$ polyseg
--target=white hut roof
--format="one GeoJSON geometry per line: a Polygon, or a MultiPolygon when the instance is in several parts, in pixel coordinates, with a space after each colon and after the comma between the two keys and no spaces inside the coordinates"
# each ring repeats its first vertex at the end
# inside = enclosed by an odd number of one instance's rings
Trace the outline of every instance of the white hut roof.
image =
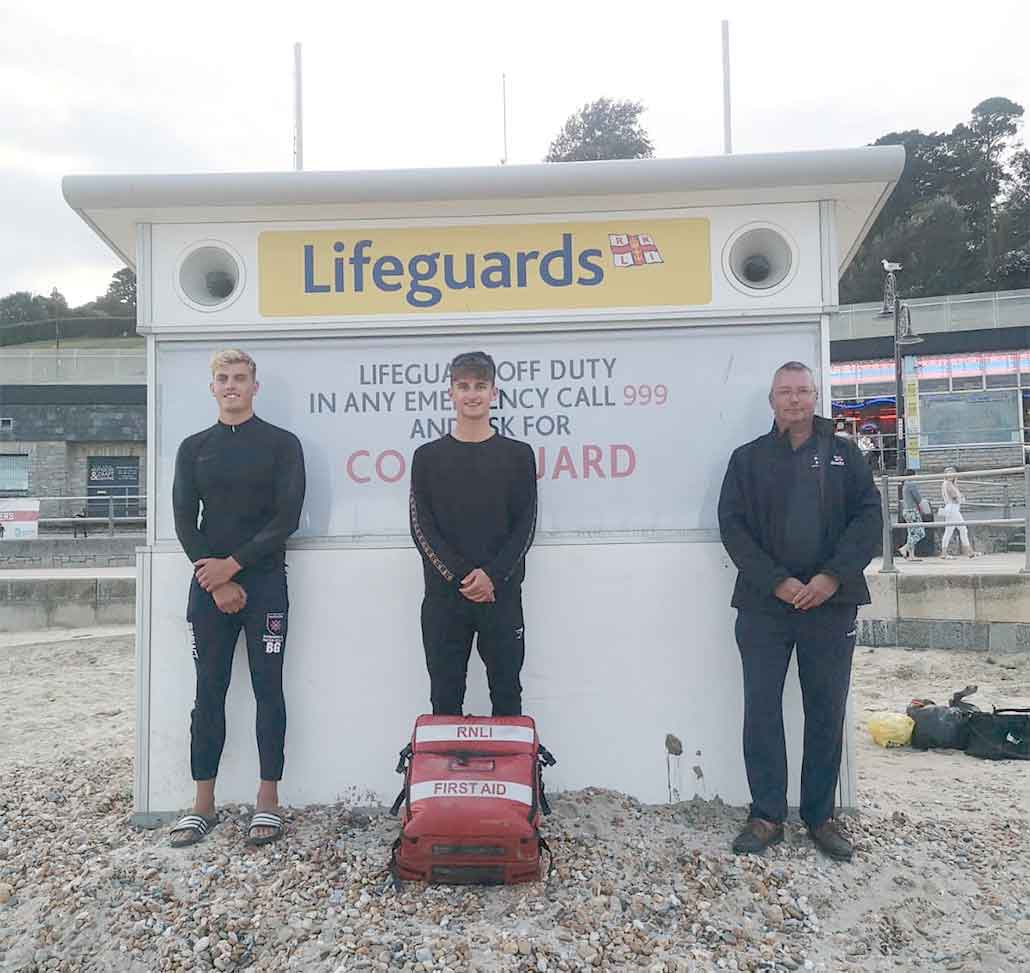
{"type": "Polygon", "coordinates": [[[383,216],[395,218],[442,215],[460,206],[462,214],[485,215],[613,209],[710,206],[832,200],[835,206],[841,273],[845,269],[900,176],[906,155],[900,145],[848,149],[685,158],[424,169],[158,175],[69,175],[62,180],[65,199],[123,260],[134,266],[137,223],[186,223],[254,221],[316,221],[383,216]]]}

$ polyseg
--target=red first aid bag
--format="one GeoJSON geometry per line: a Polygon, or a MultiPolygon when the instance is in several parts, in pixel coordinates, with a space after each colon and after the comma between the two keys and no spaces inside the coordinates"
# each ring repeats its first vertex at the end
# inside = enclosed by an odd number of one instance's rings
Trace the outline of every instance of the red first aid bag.
{"type": "Polygon", "coordinates": [[[401,751],[397,772],[405,774],[405,782],[392,811],[401,813],[402,831],[394,846],[391,866],[395,878],[446,884],[509,884],[539,879],[541,848],[548,849],[539,833],[540,815],[549,813],[542,781],[542,767],[556,762],[540,743],[531,717],[421,716],[417,719],[411,743],[401,751]]]}

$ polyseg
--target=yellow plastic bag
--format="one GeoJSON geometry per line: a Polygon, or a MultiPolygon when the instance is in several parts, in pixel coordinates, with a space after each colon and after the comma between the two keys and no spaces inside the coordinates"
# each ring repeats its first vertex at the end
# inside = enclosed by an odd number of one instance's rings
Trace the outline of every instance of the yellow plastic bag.
{"type": "Polygon", "coordinates": [[[875,743],[883,747],[905,746],[910,743],[915,722],[908,715],[882,711],[873,713],[870,717],[867,725],[875,743]]]}

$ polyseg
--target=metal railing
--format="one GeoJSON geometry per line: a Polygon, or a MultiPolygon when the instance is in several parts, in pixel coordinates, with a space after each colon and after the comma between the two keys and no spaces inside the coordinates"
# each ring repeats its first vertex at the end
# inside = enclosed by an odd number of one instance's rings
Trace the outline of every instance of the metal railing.
{"type": "MultiPolygon", "coordinates": [[[[990,329],[1030,325],[1030,291],[1024,290],[905,299],[905,304],[910,308],[916,333],[923,334],[978,329],[990,329]]],[[[871,337],[892,334],[893,322],[879,316],[882,306],[881,301],[842,306],[831,319],[831,340],[871,337]]]]}
{"type": "MultiPolygon", "coordinates": [[[[899,573],[894,561],[893,533],[896,528],[906,530],[911,526],[920,526],[925,531],[941,529],[978,526],[1021,527],[1024,531],[1025,561],[1020,573],[1030,573],[1030,465],[1015,467],[957,473],[954,479],[975,480],[995,484],[1000,481],[983,480],[984,476],[995,476],[1007,474],[1020,474],[1023,479],[1023,517],[1010,517],[1012,504],[1009,485],[1003,482],[1004,491],[1002,509],[1005,516],[998,518],[966,519],[963,524],[934,520],[912,525],[900,518],[902,504],[897,504],[899,521],[892,520],[891,505],[892,488],[896,493],[899,485],[909,482],[939,482],[945,478],[943,473],[907,476],[901,477],[888,474],[882,475],[879,480],[883,526],[883,553],[880,573],[899,573]]],[[[978,505],[995,507],[999,505],[981,501],[978,505]]],[[[968,505],[974,505],[969,501],[963,501],[968,505]]]]}
{"type": "Polygon", "coordinates": [[[40,516],[38,523],[40,527],[61,527],[84,528],[100,526],[110,536],[115,536],[115,527],[139,527],[145,529],[147,521],[147,496],[143,494],[115,495],[69,497],[37,497],[41,505],[41,514],[43,504],[57,504],[57,515],[40,516]],[[80,512],[69,516],[61,515],[62,507],[66,509],[69,505],[80,506],[80,512]]]}
{"type": "Polygon", "coordinates": [[[0,358],[0,385],[44,384],[115,385],[142,385],[146,383],[146,359],[144,350],[133,348],[113,348],[109,349],[75,348],[55,350],[24,349],[4,348],[0,358]]]}

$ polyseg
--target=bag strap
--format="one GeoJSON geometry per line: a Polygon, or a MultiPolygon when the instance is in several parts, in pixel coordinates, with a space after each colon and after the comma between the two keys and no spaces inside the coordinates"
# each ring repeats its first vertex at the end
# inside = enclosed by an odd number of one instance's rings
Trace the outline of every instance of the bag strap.
{"type": "Polygon", "coordinates": [[[1023,715],[1030,714],[1030,707],[1023,708],[1007,707],[1000,708],[994,707],[993,710],[993,715],[1023,715]]]}
{"type": "Polygon", "coordinates": [[[551,807],[547,798],[545,788],[543,777],[542,767],[538,765],[537,771],[540,809],[543,816],[549,816],[551,813],[551,807]]]}
{"type": "Polygon", "coordinates": [[[391,878],[395,893],[399,894],[402,890],[401,880],[398,873],[397,862],[397,853],[401,844],[402,839],[399,835],[392,844],[389,862],[386,870],[391,878]]]}
{"type": "Polygon", "coordinates": [[[549,864],[544,879],[546,881],[550,879],[552,875],[554,867],[554,855],[546,839],[538,834],[538,842],[541,852],[547,852],[549,864]]]}
{"type": "Polygon", "coordinates": [[[533,820],[539,807],[540,812],[545,816],[551,815],[551,807],[546,795],[543,777],[543,766],[554,766],[557,762],[553,755],[542,745],[538,745],[538,751],[535,763],[535,769],[536,785],[533,791],[532,801],[529,813],[529,821],[533,820]]]}
{"type": "Polygon", "coordinates": [[[954,693],[950,699],[949,706],[955,707],[961,702],[978,691],[978,685],[967,685],[965,688],[954,693]]]}
{"type": "Polygon", "coordinates": [[[396,773],[405,775],[404,783],[393,804],[389,813],[394,816],[398,813],[402,805],[404,804],[409,792],[409,777],[408,773],[413,755],[413,748],[409,742],[399,753],[399,760],[395,769],[396,773]]]}

